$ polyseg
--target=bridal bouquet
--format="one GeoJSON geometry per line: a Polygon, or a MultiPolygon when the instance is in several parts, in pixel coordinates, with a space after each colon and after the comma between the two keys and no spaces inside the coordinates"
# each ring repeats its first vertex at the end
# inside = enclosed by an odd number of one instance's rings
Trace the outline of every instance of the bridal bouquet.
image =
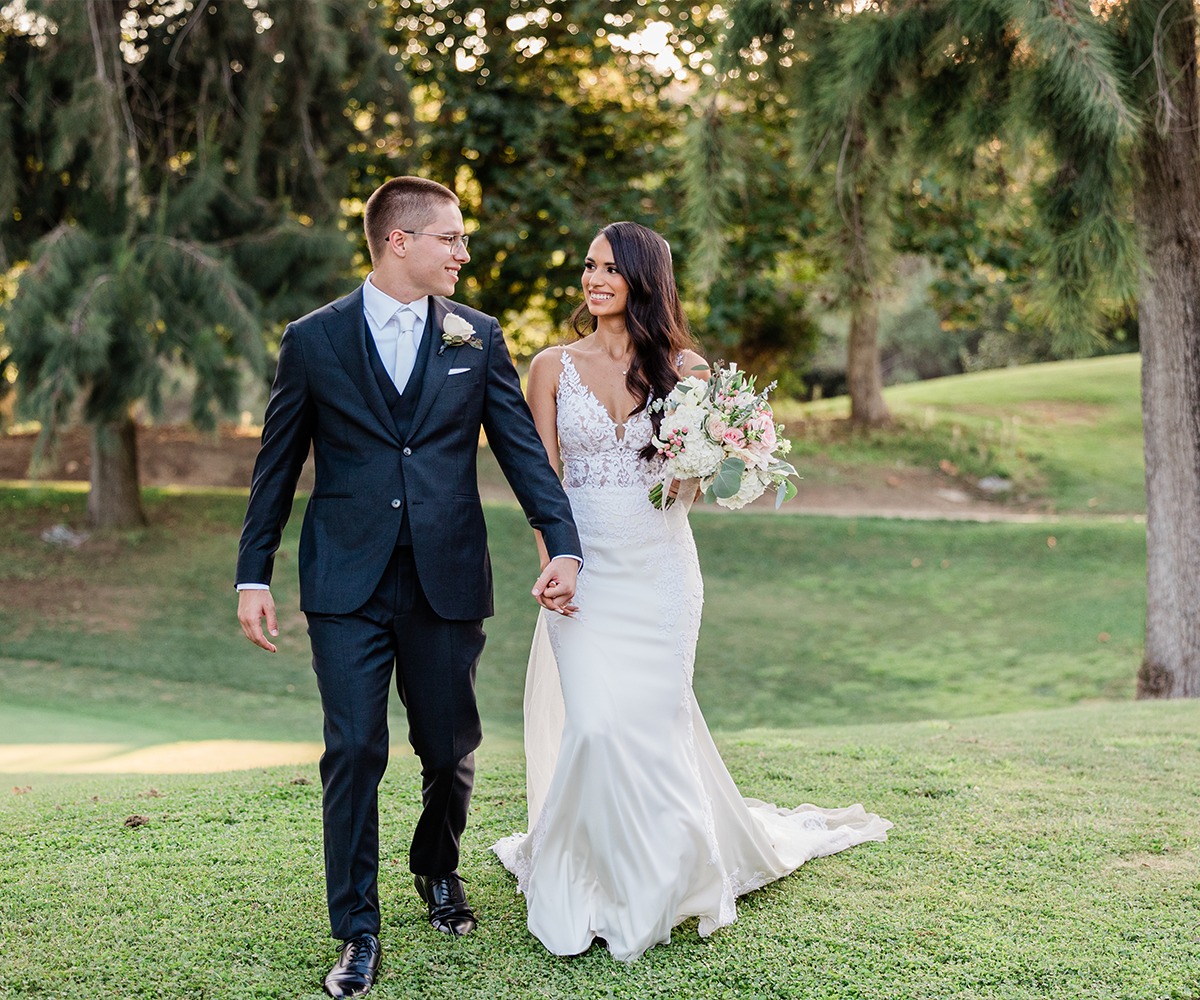
{"type": "MultiPolygon", "coordinates": [[[[777,383],[772,382],[761,392],[755,393],[755,377],[738,370],[736,363],[726,367],[716,365],[708,382],[694,375],[680,381],[666,399],[653,401],[650,406],[665,413],[657,436],[651,440],[665,460],[662,481],[650,490],[649,500],[658,510],[664,507],[664,485],[674,479],[698,478],[706,500],[734,510],[760,497],[768,487],[776,489],[776,508],[796,494],[797,488],[788,477],[796,475],[796,469],[781,458],[790,451],[791,442],[779,435],[784,427],[775,424],[767,396],[777,383]]],[[[669,507],[673,499],[667,496],[665,505],[669,507]]]]}

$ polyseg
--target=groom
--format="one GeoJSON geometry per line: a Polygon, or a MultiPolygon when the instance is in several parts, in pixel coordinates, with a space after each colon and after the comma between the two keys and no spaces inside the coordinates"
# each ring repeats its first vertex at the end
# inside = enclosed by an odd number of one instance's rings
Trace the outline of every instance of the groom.
{"type": "Polygon", "coordinates": [[[278,625],[270,588],[273,560],[311,444],[317,480],[306,510],[299,548],[300,584],[324,715],[325,751],[321,759],[326,880],[332,935],[345,944],[324,985],[332,997],[361,996],[372,987],[379,961],[377,788],[388,761],[387,699],[393,667],[409,724],[409,740],[422,764],[423,808],[411,842],[410,867],[434,928],[458,937],[476,924],[456,870],[474,774],[473,752],[482,738],[473,685],[485,638],[481,620],[493,614],[491,572],[476,474],[476,454],[481,428],[532,525],[541,531],[553,558],[532,589],[540,605],[560,612],[571,602],[582,557],[570,507],[534,426],[496,319],[448,300],[469,253],[457,195],[440,184],[412,176],[386,182],[368,199],[364,222],[373,269],[361,288],[289,325],[284,333],[238,553],[238,616],[247,638],[271,652],[278,625]]]}

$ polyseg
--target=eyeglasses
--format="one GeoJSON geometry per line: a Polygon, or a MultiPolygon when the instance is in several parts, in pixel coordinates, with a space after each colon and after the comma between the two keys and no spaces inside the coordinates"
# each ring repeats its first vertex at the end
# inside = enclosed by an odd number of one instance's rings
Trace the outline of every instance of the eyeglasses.
{"type": "Polygon", "coordinates": [[[452,254],[457,253],[460,249],[466,250],[469,244],[470,236],[466,234],[453,235],[402,230],[400,231],[412,235],[429,235],[445,242],[452,254]]]}

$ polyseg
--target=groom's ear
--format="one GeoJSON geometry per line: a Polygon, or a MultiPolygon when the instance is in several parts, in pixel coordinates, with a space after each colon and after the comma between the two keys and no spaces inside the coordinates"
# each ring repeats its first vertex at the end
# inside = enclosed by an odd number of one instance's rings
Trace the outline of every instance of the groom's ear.
{"type": "Polygon", "coordinates": [[[407,245],[406,234],[402,231],[397,229],[392,231],[388,237],[388,249],[397,256],[402,258],[407,256],[407,245]]]}

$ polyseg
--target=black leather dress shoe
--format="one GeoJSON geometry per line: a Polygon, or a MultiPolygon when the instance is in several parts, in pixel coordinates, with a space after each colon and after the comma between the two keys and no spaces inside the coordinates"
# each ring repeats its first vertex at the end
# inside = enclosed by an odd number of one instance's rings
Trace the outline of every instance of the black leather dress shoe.
{"type": "Polygon", "coordinates": [[[324,979],[324,989],[329,996],[335,998],[363,997],[373,986],[381,955],[379,939],[373,934],[365,934],[344,942],[339,959],[324,979]]]}
{"type": "Polygon", "coordinates": [[[430,924],[437,930],[456,937],[462,937],[476,928],[476,917],[467,902],[461,879],[456,871],[445,875],[433,877],[417,875],[414,878],[416,889],[428,908],[430,924]]]}

